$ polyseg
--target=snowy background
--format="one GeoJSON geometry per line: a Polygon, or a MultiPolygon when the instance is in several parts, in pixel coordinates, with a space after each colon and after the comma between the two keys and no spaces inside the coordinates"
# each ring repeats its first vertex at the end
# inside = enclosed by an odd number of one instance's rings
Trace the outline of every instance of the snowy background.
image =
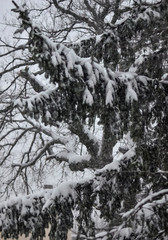
{"type": "Polygon", "coordinates": [[[12,1],[10,0],[1,0],[0,3],[0,33],[1,31],[1,34],[4,29],[5,28],[6,28],[4,24],[5,18],[7,18],[5,19],[9,18],[11,13],[10,12],[10,11],[13,6],[12,1]]]}

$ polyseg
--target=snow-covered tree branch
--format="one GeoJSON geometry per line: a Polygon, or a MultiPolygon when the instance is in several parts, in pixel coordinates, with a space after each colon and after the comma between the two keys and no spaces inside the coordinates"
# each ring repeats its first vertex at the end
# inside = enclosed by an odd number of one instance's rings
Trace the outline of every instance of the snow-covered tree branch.
{"type": "Polygon", "coordinates": [[[166,0],[152,2],[137,0],[129,3],[125,0],[120,1],[98,0],[65,1],[47,0],[45,4],[38,10],[25,4],[21,5],[14,1],[14,7],[13,12],[18,16],[20,25],[15,32],[21,39],[13,46],[2,41],[4,50],[0,56],[5,59],[1,67],[0,80],[5,86],[0,89],[0,135],[1,168],[5,170],[2,176],[8,176],[3,193],[12,187],[17,196],[17,179],[22,178],[28,196],[14,197],[0,205],[0,225],[3,236],[7,238],[32,233],[33,240],[44,237],[44,229],[51,225],[50,240],[66,239],[68,229],[73,228],[73,222],[77,222],[76,239],[134,239],[163,239],[168,237],[167,228],[168,160],[168,91],[167,78],[168,74],[167,47],[168,5],[166,0]],[[52,190],[42,191],[38,194],[30,194],[30,176],[35,175],[37,183],[46,168],[56,168],[64,163],[72,173],[92,169],[93,176],[82,180],[64,183],[52,190]],[[38,23],[38,13],[47,14],[46,11],[51,11],[52,26],[48,26],[48,32],[46,25],[38,23]],[[87,38],[81,38],[78,32],[79,41],[69,41],[70,35],[75,36],[81,27],[87,38]],[[14,151],[19,153],[17,158],[14,151]],[[98,226],[100,220],[103,224],[98,226]],[[26,36],[23,41],[22,36],[26,36]]]}

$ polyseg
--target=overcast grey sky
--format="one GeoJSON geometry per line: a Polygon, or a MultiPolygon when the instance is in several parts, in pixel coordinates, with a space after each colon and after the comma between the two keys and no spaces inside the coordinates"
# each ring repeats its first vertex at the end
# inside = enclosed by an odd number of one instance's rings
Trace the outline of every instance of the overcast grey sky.
{"type": "Polygon", "coordinates": [[[13,7],[12,0],[0,0],[0,30],[4,29],[3,28],[3,27],[2,23],[4,22],[3,19],[4,16],[10,16],[10,14],[9,14],[12,7],[13,7]]]}
{"type": "Polygon", "coordinates": [[[7,10],[9,12],[12,7],[13,7],[12,0],[0,0],[0,21],[2,21],[3,15],[6,14],[7,10]]]}

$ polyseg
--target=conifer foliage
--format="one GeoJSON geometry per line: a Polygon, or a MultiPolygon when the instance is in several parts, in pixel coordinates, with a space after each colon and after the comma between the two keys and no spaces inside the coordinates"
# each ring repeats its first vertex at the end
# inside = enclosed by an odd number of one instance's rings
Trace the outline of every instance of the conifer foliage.
{"type": "MultiPolygon", "coordinates": [[[[167,49],[168,4],[167,0],[154,1],[134,1],[130,4],[126,1],[95,1],[84,0],[80,1],[90,12],[91,16],[78,15],[74,12],[75,1],[60,1],[54,0],[50,2],[58,11],[88,25],[94,34],[75,43],[63,42],[58,43],[33,21],[26,5],[20,6],[13,0],[14,10],[20,20],[20,27],[17,32],[26,32],[28,39],[23,51],[28,51],[29,57],[40,73],[45,75],[46,85],[40,81],[40,76],[29,67],[24,68],[20,71],[19,76],[29,82],[34,91],[33,95],[20,98],[11,102],[8,107],[0,112],[19,110],[22,114],[48,126],[53,126],[65,123],[71,133],[78,137],[78,141],[86,147],[86,154],[80,155],[75,154],[72,148],[58,154],[50,153],[49,157],[55,158],[59,162],[66,161],[73,172],[87,168],[94,170],[94,177],[77,182],[64,183],[55,189],[22,197],[16,197],[0,205],[0,227],[5,238],[32,233],[32,239],[40,239],[44,237],[46,229],[50,224],[51,228],[49,236],[51,240],[61,240],[66,239],[68,229],[72,229],[74,220],[77,222],[77,228],[76,239],[119,239],[123,240],[130,239],[168,239],[168,233],[168,140],[168,112],[167,49]],[[113,153],[114,146],[124,138],[130,143],[119,147],[117,158],[113,153]],[[105,22],[100,6],[103,8],[103,4],[108,4],[109,13],[104,6],[105,15],[112,13],[110,22],[105,22]],[[90,132],[95,126],[101,129],[101,139],[90,132]],[[98,11],[104,22],[98,21],[96,26],[92,20],[98,16],[98,11]],[[99,216],[97,221],[94,217],[95,213],[99,216]],[[100,220],[105,224],[98,226],[100,220]]],[[[13,163],[13,167],[22,170],[34,165],[37,160],[37,156],[25,162],[13,163]]],[[[49,145],[64,143],[65,144],[69,141],[58,136],[49,145]]]]}

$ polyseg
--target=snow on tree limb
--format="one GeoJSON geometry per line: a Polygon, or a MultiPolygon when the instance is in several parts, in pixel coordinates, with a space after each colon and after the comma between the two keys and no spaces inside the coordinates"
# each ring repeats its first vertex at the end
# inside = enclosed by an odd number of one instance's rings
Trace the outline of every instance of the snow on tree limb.
{"type": "MultiPolygon", "coordinates": [[[[113,162],[110,166],[96,172],[94,177],[90,179],[85,179],[85,181],[64,183],[52,190],[44,190],[39,193],[29,195],[10,199],[10,200],[0,204],[0,227],[4,237],[16,237],[20,234],[28,234],[31,232],[34,239],[37,239],[39,236],[44,237],[44,230],[50,224],[51,228],[50,233],[50,238],[57,237],[66,236],[67,232],[72,226],[73,217],[72,210],[78,210],[82,216],[82,221],[86,221],[86,224],[93,210],[89,208],[90,204],[88,202],[92,201],[93,206],[100,210],[105,217],[108,212],[114,213],[116,211],[116,207],[120,209],[120,204],[116,206],[116,203],[121,196],[125,195],[129,198],[127,191],[131,188],[133,183],[132,180],[135,180],[139,173],[137,172],[132,176],[124,172],[125,165],[130,161],[134,161],[135,149],[133,148],[129,153],[122,157],[118,163],[113,162]],[[114,190],[111,193],[111,198],[106,198],[104,194],[109,187],[114,190]],[[120,180],[125,176],[126,177],[125,184],[120,180]],[[92,195],[88,198],[87,194],[92,193],[92,195]],[[118,192],[114,191],[118,185],[118,192]],[[95,200],[99,197],[99,201],[95,200]],[[56,218],[53,218],[53,213],[56,218]],[[81,200],[82,202],[82,209],[81,206],[81,200]],[[109,181],[107,186],[107,180],[109,181]]],[[[122,240],[125,236],[129,237],[133,231],[136,237],[140,232],[134,231],[134,225],[132,229],[129,224],[137,217],[140,225],[145,216],[154,225],[153,218],[160,213],[155,210],[167,205],[167,198],[168,190],[166,189],[149,195],[126,213],[122,215],[124,219],[123,224],[116,226],[111,230],[104,231],[105,235],[111,236],[112,239],[118,239],[120,236],[122,240]]],[[[155,225],[156,229],[161,231],[158,225],[155,225]]]]}
{"type": "MultiPolygon", "coordinates": [[[[167,1],[163,0],[154,4],[147,1],[135,1],[131,7],[123,7],[118,5],[124,2],[115,0],[112,7],[116,10],[112,18],[111,24],[104,25],[105,32],[100,35],[82,40],[74,44],[57,44],[44,34],[40,28],[33,23],[24,4],[21,8],[15,3],[15,11],[21,20],[21,27],[18,32],[26,30],[29,36],[27,45],[31,62],[39,67],[37,75],[27,69],[20,72],[19,77],[31,86],[30,97],[22,94],[23,98],[15,100],[12,104],[23,117],[29,127],[16,127],[3,134],[0,140],[5,141],[6,136],[10,135],[15,130],[20,132],[14,143],[8,142],[1,147],[9,147],[2,160],[6,160],[15,145],[30,128],[34,134],[26,158],[22,157],[20,162],[13,161],[14,180],[22,170],[26,170],[40,160],[41,162],[51,160],[68,163],[71,170],[83,170],[89,168],[96,172],[93,177],[79,182],[71,182],[65,183],[51,191],[12,199],[0,206],[0,224],[4,237],[16,237],[20,234],[32,232],[34,240],[44,236],[44,229],[50,224],[51,228],[50,235],[51,240],[66,238],[67,230],[72,227],[74,217],[73,212],[77,213],[78,232],[77,239],[135,239],[161,239],[168,236],[167,213],[168,194],[167,173],[168,166],[167,162],[168,154],[168,112],[167,97],[168,91],[165,74],[161,82],[162,72],[166,73],[167,55],[167,1]],[[37,134],[41,136],[45,133],[46,141],[41,140],[40,145],[32,156],[30,153],[37,134]],[[99,215],[99,219],[106,223],[98,229],[94,220],[94,209],[99,215]],[[66,125],[65,135],[54,133],[62,123],[66,125]],[[87,149],[82,153],[76,147],[76,140],[87,149]],[[101,129],[101,137],[95,137],[97,123],[101,129]],[[45,75],[43,81],[38,79],[39,72],[45,75]],[[63,146],[60,151],[55,148],[55,144],[63,146]],[[116,143],[118,147],[112,154],[112,150],[116,143]],[[46,79],[46,86],[42,83],[46,79]],[[30,121],[29,116],[35,119],[30,121]],[[126,18],[121,19],[125,14],[126,18]]],[[[74,1],[64,1],[69,8],[59,8],[63,6],[61,1],[54,1],[58,6],[58,10],[76,17],[76,13],[71,15],[71,7],[74,1]]],[[[92,1],[83,1],[93,15],[97,14],[92,6],[92,1]]],[[[11,108],[3,108],[0,112],[5,117],[5,111],[10,114],[11,108]]],[[[110,3],[110,1],[94,0],[94,3],[110,3]]],[[[105,12],[109,11],[105,6],[105,12]]],[[[88,21],[85,17],[82,21],[88,21]]]]}
{"type": "MultiPolygon", "coordinates": [[[[118,88],[117,84],[118,80],[127,85],[126,81],[135,81],[139,78],[134,74],[129,73],[128,77],[124,74],[120,73],[120,75],[116,74],[109,69],[106,69],[99,64],[95,62],[90,58],[81,58],[75,54],[75,52],[62,44],[55,44],[49,39],[41,33],[39,29],[37,31],[37,27],[33,26],[31,22],[27,23],[26,21],[26,28],[28,23],[31,28],[30,36],[33,44],[30,44],[30,50],[36,60],[39,64],[49,75],[53,83],[58,83],[58,90],[60,93],[60,97],[56,97],[57,101],[64,101],[65,96],[62,95],[61,92],[67,92],[68,96],[70,99],[68,108],[69,107],[70,111],[67,117],[71,119],[70,115],[73,107],[77,109],[82,105],[87,104],[85,105],[91,106],[99,100],[97,95],[102,94],[101,92],[96,93],[97,85],[102,85],[102,90],[106,88],[107,89],[105,95],[107,94],[105,102],[107,104],[112,105],[113,94],[115,96],[115,88],[118,88]],[[69,105],[71,101],[72,105],[69,105]],[[52,56],[50,60],[50,55],[52,56]],[[125,80],[122,79],[125,77],[125,80]]],[[[28,108],[31,112],[34,106],[37,110],[38,113],[38,102],[42,102],[37,96],[36,103],[31,99],[31,104],[29,104],[28,100],[23,101],[27,103],[28,108]]],[[[137,89],[133,89],[135,85],[129,84],[128,89],[129,87],[128,93],[133,93],[128,97],[131,99],[137,100],[137,97],[135,97],[137,89]]],[[[47,91],[42,97],[43,99],[47,99],[47,91]]],[[[82,114],[81,113],[77,111],[78,115],[82,114]]]]}
{"type": "MultiPolygon", "coordinates": [[[[17,197],[0,204],[0,227],[2,231],[2,235],[5,237],[16,237],[20,234],[32,232],[32,234],[35,238],[39,236],[44,236],[44,231],[40,231],[41,227],[39,226],[43,226],[42,228],[48,227],[48,224],[51,224],[51,233],[56,230],[57,234],[64,234],[68,229],[72,227],[72,220],[71,211],[77,207],[73,204],[75,203],[78,205],[82,199],[85,208],[85,204],[88,204],[83,194],[88,191],[88,187],[95,189],[95,194],[100,194],[98,189],[103,190],[100,186],[102,185],[102,179],[107,177],[103,174],[107,171],[108,173],[110,169],[102,171],[96,173],[95,179],[90,179],[85,182],[85,181],[80,182],[64,183],[55,189],[46,191],[44,190],[39,193],[21,197],[17,197]],[[61,226],[57,225],[52,217],[53,211],[55,212],[56,216],[61,222],[64,225],[65,229],[61,229],[61,226]],[[53,225],[56,224],[56,229],[52,229],[53,225]],[[67,209],[69,212],[70,216],[67,216],[67,209]],[[67,222],[63,222],[63,218],[65,218],[67,222]],[[19,214],[19,218],[17,217],[19,214]]],[[[115,178],[116,174],[119,170],[119,164],[112,163],[110,168],[113,173],[113,177],[115,178]]],[[[93,194],[93,201],[95,200],[95,196],[93,194]]],[[[92,210],[88,208],[90,214],[92,210]]],[[[125,158],[121,159],[121,164],[124,159],[125,158]]]]}
{"type": "Polygon", "coordinates": [[[165,236],[166,234],[165,230],[166,228],[161,224],[162,220],[162,219],[158,220],[158,215],[162,212],[162,208],[166,210],[167,209],[168,201],[168,189],[163,189],[163,190],[150,194],[136,205],[134,208],[123,214],[122,213],[123,221],[122,225],[118,228],[113,237],[113,239],[117,239],[120,237],[129,237],[133,234],[135,234],[134,236],[140,235],[138,236],[146,237],[146,234],[148,234],[149,229],[153,227],[157,229],[156,231],[156,235],[165,236]],[[132,226],[130,229],[130,224],[132,224],[132,226]]]}
{"type": "Polygon", "coordinates": [[[24,78],[29,81],[31,85],[36,92],[39,92],[47,90],[45,85],[43,84],[35,77],[33,73],[31,73],[28,69],[24,69],[27,71],[20,71],[20,76],[24,78]]]}
{"type": "MultiPolygon", "coordinates": [[[[72,131],[76,132],[80,139],[87,147],[88,152],[92,157],[90,162],[96,163],[96,156],[101,157],[103,152],[106,159],[99,167],[106,163],[111,162],[111,146],[116,144],[116,137],[122,136],[123,131],[129,131],[131,127],[133,132],[137,131],[136,129],[131,122],[124,125],[120,124],[122,115],[128,119],[132,118],[133,108],[142,105],[150,88],[154,89],[156,88],[160,89],[163,87],[156,81],[144,76],[140,76],[133,72],[114,72],[109,68],[103,66],[92,57],[86,58],[79,57],[72,48],[68,47],[63,44],[56,44],[47,37],[41,31],[30,19],[26,8],[16,8],[22,20],[22,27],[29,31],[29,50],[34,60],[50,80],[55,85],[55,89],[51,89],[40,92],[29,99],[24,99],[15,101],[15,106],[19,106],[20,109],[36,119],[40,119],[46,124],[50,124],[55,121],[65,122],[69,125],[76,123],[74,127],[70,127],[72,131]],[[79,129],[78,125],[82,126],[88,121],[89,125],[92,126],[97,116],[102,123],[108,126],[103,137],[101,152],[97,143],[93,141],[88,141],[89,139],[82,129],[79,129]],[[129,108],[128,112],[119,110],[127,108],[129,108]],[[107,148],[107,138],[109,142],[107,148]]],[[[141,115],[142,121],[142,129],[138,131],[141,135],[145,133],[144,121],[141,115]]],[[[151,12],[147,10],[147,14],[152,18],[151,12]]],[[[142,115],[144,110],[139,110],[139,114],[142,115]]],[[[160,16],[155,13],[157,19],[160,16]]],[[[158,4],[158,9],[161,7],[158,4]]],[[[114,40],[108,40],[110,42],[114,40]]]]}
{"type": "MultiPolygon", "coordinates": [[[[128,14],[128,16],[122,20],[120,20],[114,24],[109,25],[106,30],[106,31],[101,34],[94,37],[88,38],[81,40],[77,43],[71,44],[66,44],[74,49],[76,53],[82,57],[87,57],[91,56],[99,61],[99,62],[103,60],[106,67],[110,64],[110,65],[114,70],[121,59],[119,57],[120,53],[118,52],[123,51],[123,55],[126,54],[126,58],[130,57],[126,53],[128,49],[126,51],[126,45],[133,43],[132,39],[140,32],[146,30],[146,32],[149,30],[150,24],[160,25],[166,13],[165,5],[164,1],[151,5],[145,4],[145,2],[141,3],[141,5],[136,4],[129,8],[125,10],[128,14]],[[141,14],[139,9],[143,8],[141,9],[141,14]]],[[[119,14],[125,9],[118,9],[114,14],[119,14]]],[[[133,64],[135,59],[132,57],[132,63],[133,64]]],[[[119,1],[116,2],[116,6],[119,5],[119,1]]]]}

